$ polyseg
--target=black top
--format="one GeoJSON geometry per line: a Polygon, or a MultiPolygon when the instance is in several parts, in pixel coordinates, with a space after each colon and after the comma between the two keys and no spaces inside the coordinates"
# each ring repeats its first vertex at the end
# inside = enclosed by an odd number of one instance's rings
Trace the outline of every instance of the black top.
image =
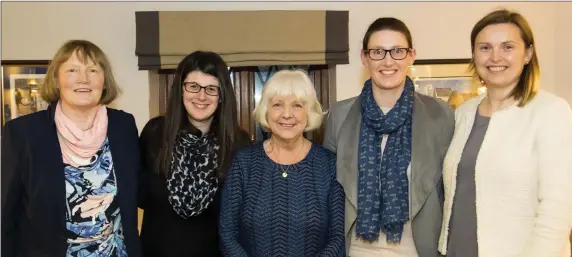
{"type": "MultiPolygon", "coordinates": [[[[66,232],[66,195],[64,167],[54,119],[55,103],[46,110],[27,115],[7,122],[2,135],[1,186],[2,203],[1,220],[1,257],[25,256],[36,257],[42,256],[57,257],[66,256],[66,250],[68,246],[66,232]]],[[[137,129],[133,115],[107,107],[108,123],[107,135],[113,160],[118,190],[117,200],[119,205],[125,244],[129,257],[141,257],[141,248],[137,227],[137,200],[138,176],[141,168],[140,161],[137,129]]]]}
{"type": "MultiPolygon", "coordinates": [[[[168,192],[164,175],[158,173],[156,169],[156,158],[162,143],[161,139],[164,117],[157,117],[150,120],[145,126],[140,137],[140,141],[143,165],[143,171],[140,194],[139,207],[144,210],[141,238],[143,246],[143,255],[147,257],[212,257],[221,256],[219,244],[218,227],[220,196],[220,186],[214,201],[203,213],[185,220],[175,212],[168,199],[168,192]]],[[[241,136],[237,137],[237,147],[250,144],[249,137],[246,132],[241,131],[241,136]]]]}

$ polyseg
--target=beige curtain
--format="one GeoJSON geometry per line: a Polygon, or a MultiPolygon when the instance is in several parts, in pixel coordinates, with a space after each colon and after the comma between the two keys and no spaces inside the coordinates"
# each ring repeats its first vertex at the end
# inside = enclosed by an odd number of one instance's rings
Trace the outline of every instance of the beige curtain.
{"type": "Polygon", "coordinates": [[[138,57],[140,70],[161,69],[173,69],[185,56],[194,51],[200,50],[217,52],[231,66],[296,65],[348,64],[348,11],[144,11],[136,13],[136,53],[138,57]]]}

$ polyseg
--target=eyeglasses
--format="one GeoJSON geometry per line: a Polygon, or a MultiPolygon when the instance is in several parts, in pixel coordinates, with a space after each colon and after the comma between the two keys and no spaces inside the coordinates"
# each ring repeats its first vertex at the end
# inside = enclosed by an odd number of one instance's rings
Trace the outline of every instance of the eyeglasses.
{"type": "Polygon", "coordinates": [[[219,87],[215,86],[202,86],[194,82],[185,82],[184,81],[183,86],[186,91],[190,93],[198,93],[203,89],[204,89],[206,94],[209,95],[214,96],[218,96],[219,94],[219,87]]]}
{"type": "Polygon", "coordinates": [[[375,60],[382,60],[387,56],[385,55],[389,52],[391,57],[395,60],[401,60],[406,58],[408,54],[412,49],[410,48],[394,48],[389,50],[381,49],[367,49],[363,51],[368,55],[370,59],[375,60]]]}

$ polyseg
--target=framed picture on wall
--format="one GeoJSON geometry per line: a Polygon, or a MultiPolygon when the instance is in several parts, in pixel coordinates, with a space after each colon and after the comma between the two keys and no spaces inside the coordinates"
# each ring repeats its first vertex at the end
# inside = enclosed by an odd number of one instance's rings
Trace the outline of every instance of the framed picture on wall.
{"type": "Polygon", "coordinates": [[[486,89],[473,76],[469,68],[470,59],[437,59],[435,60],[417,60],[413,65],[409,67],[408,74],[415,84],[415,90],[420,93],[430,96],[442,99],[450,105],[454,110],[459,105],[471,98],[484,93],[486,89]]]}
{"type": "Polygon", "coordinates": [[[48,103],[42,100],[39,93],[39,88],[42,84],[46,74],[49,61],[44,60],[38,61],[6,61],[2,60],[1,64],[2,68],[2,90],[1,92],[2,126],[8,121],[16,118],[22,116],[39,111],[44,110],[48,107],[48,103]]]}

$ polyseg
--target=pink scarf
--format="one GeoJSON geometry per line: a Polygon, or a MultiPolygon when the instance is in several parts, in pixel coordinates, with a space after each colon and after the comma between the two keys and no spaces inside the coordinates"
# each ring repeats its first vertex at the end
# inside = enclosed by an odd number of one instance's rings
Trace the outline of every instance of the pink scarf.
{"type": "Polygon", "coordinates": [[[95,116],[92,128],[84,131],[82,130],[62,112],[61,106],[61,102],[58,102],[55,112],[55,118],[62,155],[64,163],[77,167],[88,164],[90,159],[94,156],[104,143],[107,136],[108,119],[106,107],[102,105],[99,107],[95,116]]]}

